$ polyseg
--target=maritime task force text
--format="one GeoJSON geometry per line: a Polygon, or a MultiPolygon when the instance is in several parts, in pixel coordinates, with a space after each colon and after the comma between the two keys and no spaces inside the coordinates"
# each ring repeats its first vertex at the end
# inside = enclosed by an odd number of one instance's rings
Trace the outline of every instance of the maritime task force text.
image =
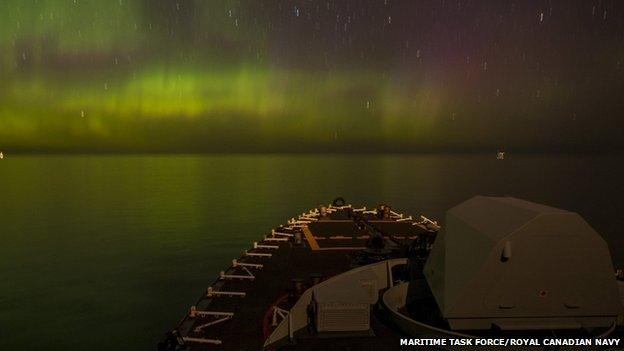
{"type": "Polygon", "coordinates": [[[547,338],[543,339],[537,338],[403,338],[399,340],[401,346],[504,346],[596,346],[619,346],[622,340],[618,338],[547,338]]]}

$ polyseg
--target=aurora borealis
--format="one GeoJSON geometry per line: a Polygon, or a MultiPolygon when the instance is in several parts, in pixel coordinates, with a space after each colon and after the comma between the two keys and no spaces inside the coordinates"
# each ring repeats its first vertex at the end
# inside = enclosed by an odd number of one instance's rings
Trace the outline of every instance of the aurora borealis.
{"type": "Polygon", "coordinates": [[[58,152],[300,152],[321,151],[354,152],[388,151],[393,152],[494,150],[500,148],[529,151],[613,150],[622,148],[624,98],[624,3],[614,0],[577,1],[359,0],[312,1],[304,0],[194,0],[3,0],[0,4],[0,150],[58,152]]]}

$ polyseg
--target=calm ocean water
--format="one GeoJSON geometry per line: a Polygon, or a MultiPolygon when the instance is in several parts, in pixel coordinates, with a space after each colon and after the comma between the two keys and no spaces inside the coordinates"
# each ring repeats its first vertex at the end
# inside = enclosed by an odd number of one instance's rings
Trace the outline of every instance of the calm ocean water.
{"type": "Polygon", "coordinates": [[[161,335],[176,323],[216,276],[253,241],[290,217],[340,195],[356,205],[373,206],[383,202],[410,214],[422,214],[443,220],[445,210],[477,194],[519,197],[579,212],[608,241],[616,266],[624,265],[624,240],[620,230],[624,224],[624,173],[620,158],[613,156],[509,156],[505,161],[497,161],[494,155],[220,155],[194,156],[5,156],[0,166],[0,349],[49,350],[153,350],[161,335]]]}

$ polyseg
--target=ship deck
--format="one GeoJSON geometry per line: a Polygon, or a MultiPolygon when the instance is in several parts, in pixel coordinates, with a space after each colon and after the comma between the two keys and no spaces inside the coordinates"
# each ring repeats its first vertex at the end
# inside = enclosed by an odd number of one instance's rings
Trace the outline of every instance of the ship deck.
{"type": "MultiPolygon", "coordinates": [[[[349,211],[356,211],[387,237],[400,244],[407,244],[417,237],[431,232],[422,221],[395,212],[388,218],[381,220],[372,212],[347,206],[331,207],[329,215],[319,219],[315,209],[277,228],[253,245],[239,257],[210,285],[210,289],[196,303],[175,329],[178,342],[184,345],[172,349],[189,350],[261,350],[265,340],[271,332],[274,320],[283,318],[274,312],[274,305],[287,310],[293,302],[293,280],[298,279],[307,287],[311,286],[311,277],[327,278],[346,271],[356,266],[351,254],[364,248],[370,234],[349,218],[349,211]],[[298,246],[295,240],[297,232],[301,235],[302,240],[298,246]]],[[[310,335],[299,338],[296,350],[316,349],[320,346],[328,350],[344,349],[341,345],[349,348],[381,350],[396,347],[398,333],[382,324],[376,316],[372,322],[372,335],[368,337],[350,337],[326,339],[310,335]]],[[[287,345],[281,349],[288,350],[294,347],[287,345]]]]}

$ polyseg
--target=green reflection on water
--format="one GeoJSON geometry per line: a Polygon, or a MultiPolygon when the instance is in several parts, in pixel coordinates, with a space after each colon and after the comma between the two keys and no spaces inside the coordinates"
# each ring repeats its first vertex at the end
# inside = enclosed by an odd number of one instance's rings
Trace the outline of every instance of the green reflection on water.
{"type": "MultiPolygon", "coordinates": [[[[624,190],[614,186],[623,175],[616,157],[512,156],[503,162],[495,161],[495,155],[324,155],[99,156],[24,156],[6,155],[0,162],[0,277],[0,347],[46,350],[68,349],[119,350],[152,350],[159,337],[174,325],[218,273],[255,240],[286,219],[339,195],[358,205],[374,206],[383,202],[408,213],[442,219],[446,209],[476,194],[516,196],[580,212],[606,238],[612,249],[624,246],[618,231],[624,223],[620,215],[624,190]]],[[[614,252],[614,260],[621,265],[624,260],[621,252],[614,252]]]]}

